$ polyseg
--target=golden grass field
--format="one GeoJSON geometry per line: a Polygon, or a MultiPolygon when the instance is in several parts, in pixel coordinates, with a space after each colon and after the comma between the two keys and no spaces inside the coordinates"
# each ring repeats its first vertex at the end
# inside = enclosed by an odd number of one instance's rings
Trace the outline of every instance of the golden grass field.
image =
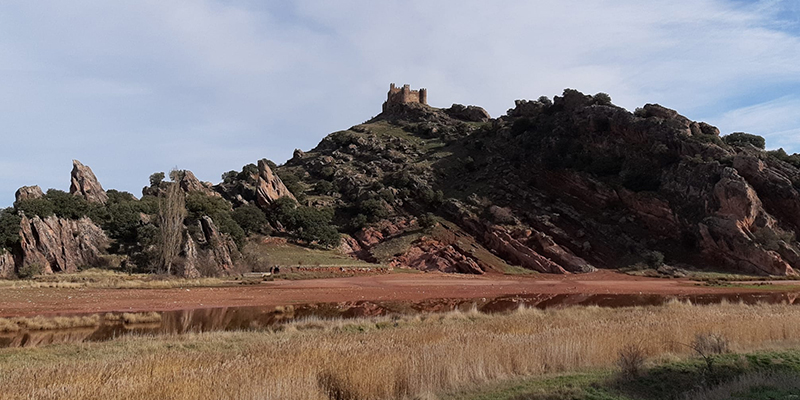
{"type": "Polygon", "coordinates": [[[698,333],[713,332],[728,338],[734,351],[800,347],[800,307],[785,305],[756,305],[724,304],[704,307],[675,303],[660,307],[610,308],[580,307],[546,311],[526,309],[504,315],[488,315],[475,312],[457,312],[400,317],[328,321],[314,319],[292,323],[272,332],[224,332],[158,337],[127,337],[108,342],[0,350],[0,386],[4,399],[428,399],[491,382],[545,374],[613,367],[624,344],[641,344],[651,360],[671,360],[691,355],[687,346],[698,333]]]}

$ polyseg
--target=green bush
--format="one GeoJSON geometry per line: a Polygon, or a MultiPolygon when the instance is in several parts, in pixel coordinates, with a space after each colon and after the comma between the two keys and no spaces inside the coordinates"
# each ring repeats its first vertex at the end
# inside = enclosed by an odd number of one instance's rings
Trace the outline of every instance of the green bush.
{"type": "Polygon", "coordinates": [[[254,205],[246,204],[235,209],[232,214],[233,220],[244,230],[245,234],[259,233],[264,234],[269,234],[271,230],[269,226],[269,222],[265,213],[258,207],[254,205]]]}
{"type": "Polygon", "coordinates": [[[301,240],[311,243],[315,242],[319,245],[325,247],[334,247],[338,245],[340,240],[340,234],[336,228],[332,223],[333,215],[333,211],[329,209],[318,209],[313,207],[303,206],[299,206],[293,199],[286,197],[281,197],[273,205],[274,215],[281,224],[289,230],[291,234],[301,240]]]}
{"type": "Polygon", "coordinates": [[[159,185],[165,178],[165,173],[163,172],[158,172],[151,174],[149,178],[150,185],[151,187],[155,187],[159,185]]]}
{"type": "Polygon", "coordinates": [[[15,208],[29,217],[37,216],[44,218],[55,215],[61,218],[72,219],[79,219],[83,217],[91,215],[103,206],[90,203],[81,197],[70,194],[60,190],[53,189],[49,189],[43,197],[37,199],[23,200],[15,203],[15,208]]]}
{"type": "Polygon", "coordinates": [[[594,103],[600,105],[610,105],[612,104],[612,100],[610,96],[606,93],[600,92],[593,96],[594,103]]]}
{"type": "Polygon", "coordinates": [[[736,132],[723,137],[721,138],[726,144],[734,146],[744,146],[748,144],[760,149],[765,149],[765,140],[763,137],[755,135],[742,132],[736,132]]]}
{"type": "Polygon", "coordinates": [[[12,249],[20,240],[19,232],[21,219],[15,212],[13,208],[7,208],[0,211],[0,255],[6,250],[12,249]]]}
{"type": "Polygon", "coordinates": [[[385,218],[389,216],[389,212],[384,201],[380,199],[370,199],[368,200],[362,201],[359,205],[360,214],[362,214],[366,216],[370,222],[375,222],[385,218]]]}
{"type": "Polygon", "coordinates": [[[38,275],[44,274],[44,267],[40,264],[32,263],[34,264],[25,264],[18,269],[17,273],[18,277],[22,279],[29,279],[33,278],[38,275]]]}

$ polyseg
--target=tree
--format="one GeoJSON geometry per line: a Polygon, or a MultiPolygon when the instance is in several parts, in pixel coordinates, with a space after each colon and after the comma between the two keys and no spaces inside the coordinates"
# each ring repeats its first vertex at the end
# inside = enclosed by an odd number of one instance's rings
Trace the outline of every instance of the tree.
{"type": "Polygon", "coordinates": [[[744,146],[748,144],[760,149],[765,149],[766,142],[764,138],[760,136],[742,132],[737,132],[724,136],[722,139],[726,144],[734,146],[744,146]]]}
{"type": "Polygon", "coordinates": [[[165,173],[163,172],[156,172],[149,176],[150,186],[153,187],[158,186],[165,178],[165,173]]]}
{"type": "Polygon", "coordinates": [[[19,232],[21,219],[15,212],[13,208],[7,208],[0,211],[0,255],[7,249],[13,248],[20,240],[19,232]]]}
{"type": "MultiPolygon", "coordinates": [[[[170,274],[173,266],[179,253],[183,237],[183,222],[187,212],[185,206],[184,194],[177,182],[171,182],[160,199],[159,204],[158,216],[160,232],[160,261],[161,266],[166,273],[170,274]]],[[[174,175],[171,171],[170,176],[174,175]]]]}

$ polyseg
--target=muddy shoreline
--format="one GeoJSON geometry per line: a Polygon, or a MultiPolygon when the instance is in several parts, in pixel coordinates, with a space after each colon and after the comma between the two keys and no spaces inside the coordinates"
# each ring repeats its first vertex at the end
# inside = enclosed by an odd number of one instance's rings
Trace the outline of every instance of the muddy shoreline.
{"type": "MultiPolygon", "coordinates": [[[[505,276],[501,275],[469,276],[434,273],[377,275],[309,280],[264,282],[253,285],[159,289],[54,288],[0,288],[0,317],[23,317],[116,312],[138,312],[235,307],[269,307],[308,304],[368,301],[373,302],[406,302],[415,303],[436,299],[475,299],[533,295],[645,295],[678,296],[757,293],[772,292],[769,288],[709,287],[684,279],[661,279],[638,277],[607,271],[602,271],[590,274],[557,276],[505,276]]],[[[800,284],[787,284],[796,287],[800,292],[800,284]]]]}

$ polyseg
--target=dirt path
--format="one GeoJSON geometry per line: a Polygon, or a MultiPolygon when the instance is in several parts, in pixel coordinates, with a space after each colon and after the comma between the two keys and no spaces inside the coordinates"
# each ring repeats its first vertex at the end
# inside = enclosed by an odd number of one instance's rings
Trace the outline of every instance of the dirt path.
{"type": "Polygon", "coordinates": [[[569,294],[573,293],[596,294],[649,294],[678,295],[764,292],[758,289],[718,288],[701,286],[686,280],[635,277],[608,271],[589,274],[560,276],[504,276],[500,275],[480,276],[449,275],[439,273],[374,275],[340,278],[293,281],[278,281],[246,286],[176,289],[111,289],[89,288],[70,289],[56,288],[0,288],[0,317],[69,313],[85,313],[123,311],[161,311],[182,309],[242,306],[271,306],[310,303],[355,301],[363,300],[378,301],[415,301],[440,298],[478,298],[522,294],[569,294]]]}

